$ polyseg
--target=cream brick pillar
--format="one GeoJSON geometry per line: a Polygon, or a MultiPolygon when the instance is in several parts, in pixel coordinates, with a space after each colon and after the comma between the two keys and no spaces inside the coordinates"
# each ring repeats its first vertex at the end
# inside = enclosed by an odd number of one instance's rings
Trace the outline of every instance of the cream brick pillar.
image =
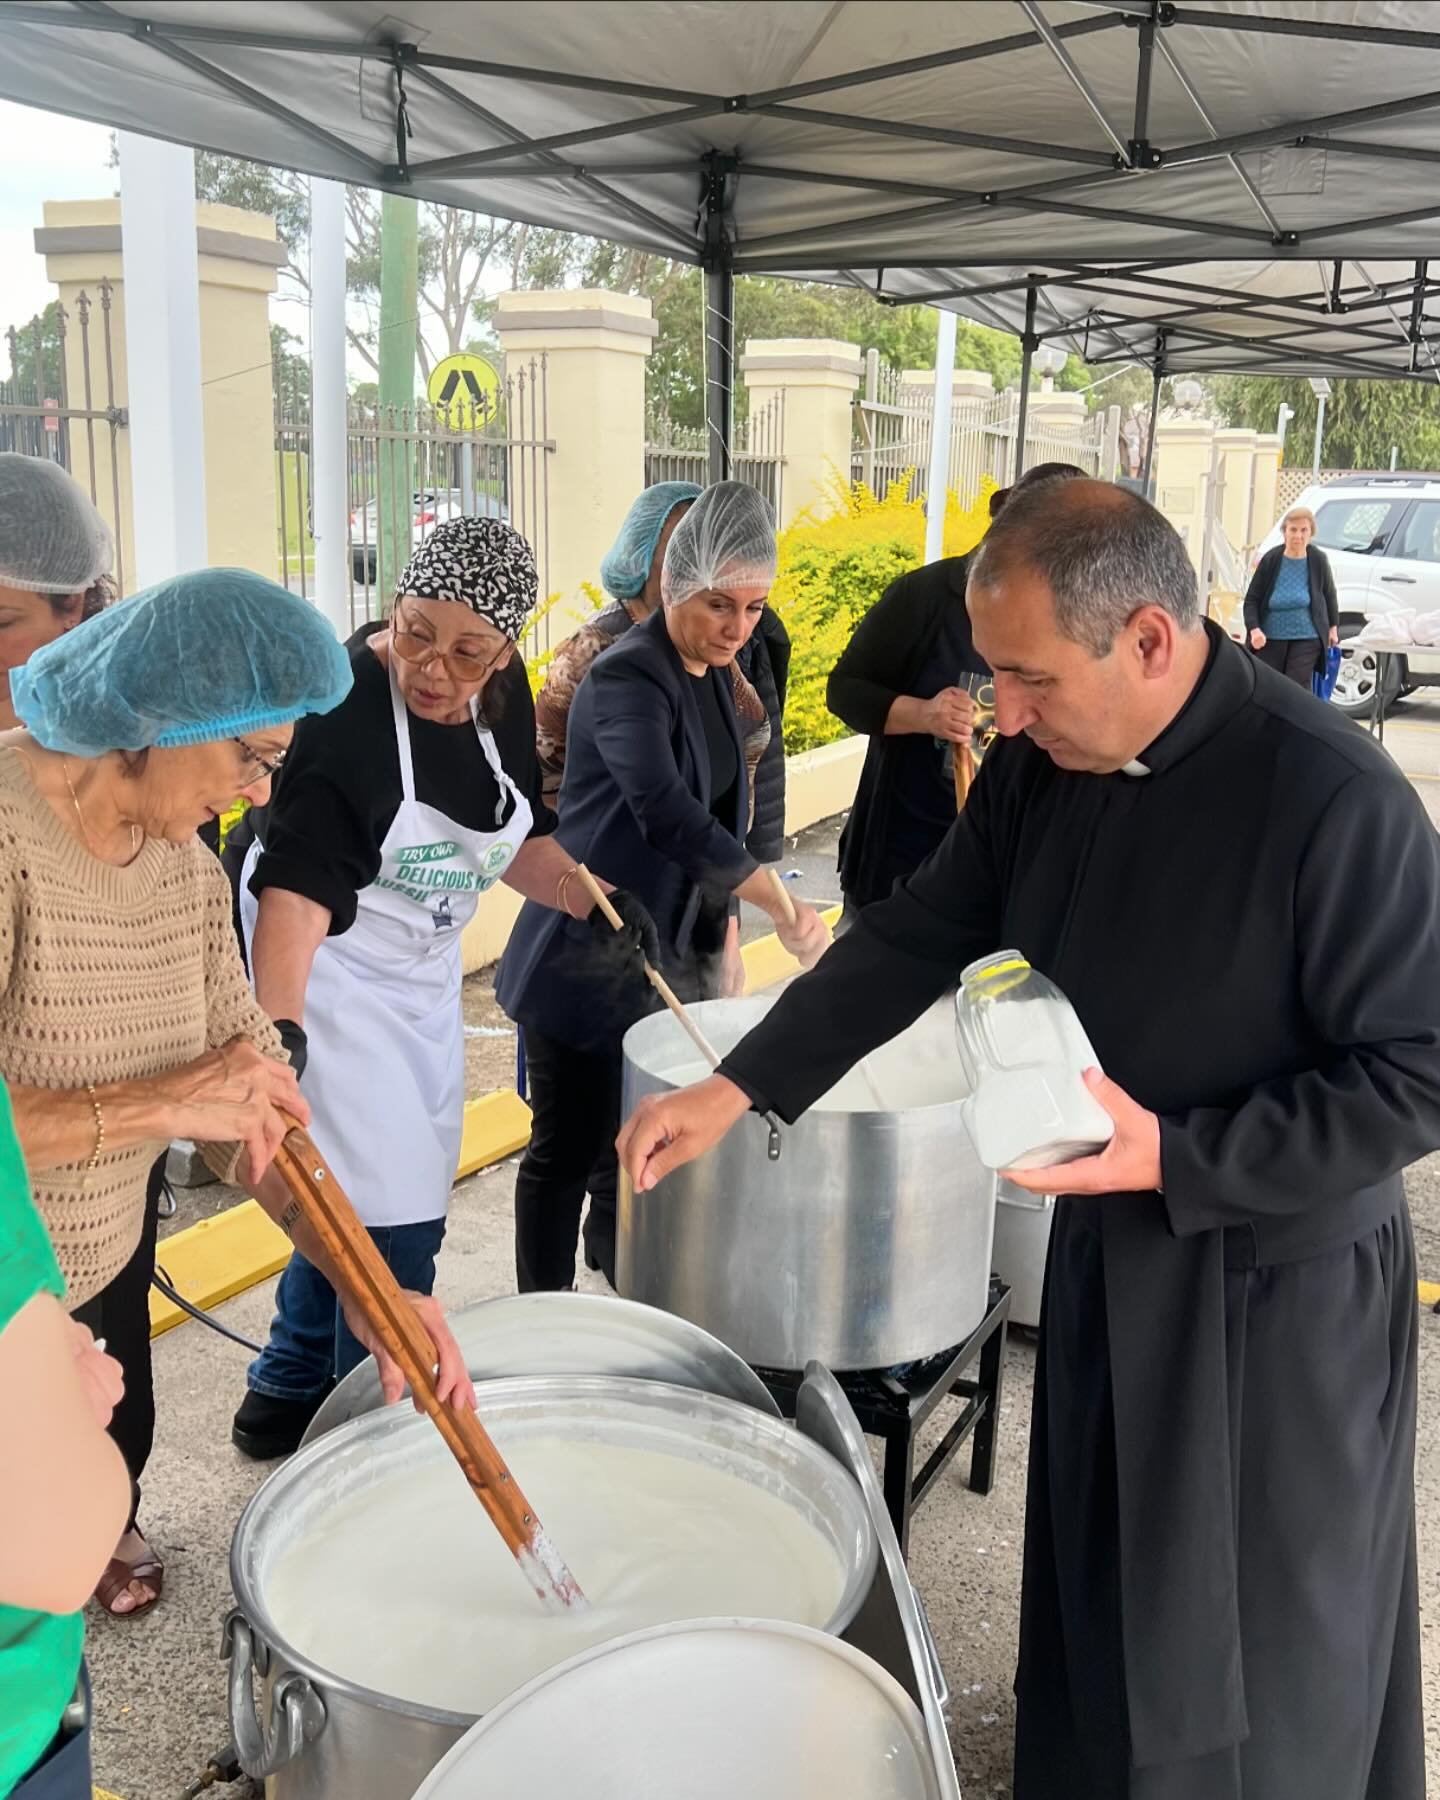
{"type": "MultiPolygon", "coordinates": [[[[276,473],[268,305],[286,256],[270,217],[212,203],[197,203],[196,215],[204,418],[208,553],[211,564],[243,566],[273,578],[277,572],[276,473]]],[[[116,403],[123,408],[128,400],[120,201],[109,200],[46,202],[35,242],[68,316],[67,377],[71,407],[85,407],[84,354],[78,303],[82,290],[90,299],[91,408],[103,408],[107,403],[105,322],[100,305],[100,282],[107,278],[114,290],[108,333],[116,403]]],[[[117,433],[118,469],[112,469],[109,428],[95,425],[94,478],[99,510],[117,527],[127,586],[133,589],[132,480],[128,434],[123,428],[117,433]],[[120,519],[114,520],[114,475],[118,474],[120,519]]],[[[91,479],[89,436],[83,421],[71,421],[70,441],[75,476],[88,488],[91,479]]]]}
{"type": "Polygon", "coordinates": [[[863,375],[860,348],[846,341],[821,339],[747,340],[740,365],[749,395],[751,415],[775,402],[784,406],[782,467],[779,522],[782,529],[805,509],[823,516],[834,510],[832,495],[837,478],[845,486],[850,482],[853,400],[863,375]]]}
{"type": "Polygon", "coordinates": [[[658,332],[649,300],[595,289],[501,293],[494,324],[510,377],[546,357],[546,419],[555,450],[546,456],[550,508],[548,590],[562,596],[562,605],[552,616],[551,642],[558,642],[575,627],[569,602],[578,601],[582,582],[598,583],[600,562],[645,481],[645,365],[658,332]]]}
{"type": "Polygon", "coordinates": [[[1253,536],[1252,543],[1259,543],[1276,522],[1278,514],[1278,474],[1283,452],[1282,439],[1276,434],[1259,434],[1256,439],[1253,466],[1252,526],[1253,536]]]}
{"type": "Polygon", "coordinates": [[[1225,429],[1215,433],[1215,444],[1219,453],[1223,486],[1220,504],[1220,520],[1231,547],[1243,557],[1269,526],[1254,528],[1252,510],[1257,437],[1253,431],[1245,429],[1225,429]]]}
{"type": "MultiPolygon", "coordinates": [[[[956,368],[952,376],[952,395],[955,403],[994,398],[994,378],[986,371],[956,368]]],[[[901,372],[901,386],[933,392],[935,384],[935,371],[931,369],[908,369],[901,372]]]]}
{"type": "Polygon", "coordinates": [[[1154,475],[1158,508],[1181,534],[1197,572],[1203,575],[1204,561],[1203,539],[1215,430],[1212,421],[1193,418],[1162,419],[1156,430],[1154,475]]]}
{"type": "MultiPolygon", "coordinates": [[[[1088,411],[1083,396],[1077,393],[1053,390],[1031,392],[1028,410],[1031,427],[1036,433],[1062,440],[1072,437],[1078,438],[1088,418],[1088,411]]],[[[1065,460],[1062,454],[1042,460],[1065,460]]]]}

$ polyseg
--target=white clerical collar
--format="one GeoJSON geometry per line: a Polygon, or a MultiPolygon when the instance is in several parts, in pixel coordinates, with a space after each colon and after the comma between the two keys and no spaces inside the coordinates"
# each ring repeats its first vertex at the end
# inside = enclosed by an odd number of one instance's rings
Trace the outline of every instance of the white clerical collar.
{"type": "Polygon", "coordinates": [[[1123,765],[1120,771],[1132,777],[1141,777],[1148,776],[1151,772],[1150,768],[1144,763],[1138,759],[1132,759],[1123,765]]]}

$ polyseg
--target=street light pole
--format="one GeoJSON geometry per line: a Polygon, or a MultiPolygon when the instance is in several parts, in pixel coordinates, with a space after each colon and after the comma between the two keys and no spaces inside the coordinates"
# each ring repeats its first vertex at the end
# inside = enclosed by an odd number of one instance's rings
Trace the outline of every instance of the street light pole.
{"type": "Polygon", "coordinates": [[[1327,403],[1332,391],[1329,381],[1324,378],[1310,378],[1310,385],[1317,398],[1317,416],[1313,450],[1312,473],[1318,475],[1321,465],[1322,444],[1327,403]]]}

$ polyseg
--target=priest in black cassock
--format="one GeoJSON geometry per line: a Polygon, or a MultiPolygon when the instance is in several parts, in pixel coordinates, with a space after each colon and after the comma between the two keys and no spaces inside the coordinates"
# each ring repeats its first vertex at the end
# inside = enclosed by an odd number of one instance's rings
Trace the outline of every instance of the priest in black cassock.
{"type": "Polygon", "coordinates": [[[1201,617],[1193,569],[1174,529],[1143,500],[1099,482],[1071,481],[1017,494],[974,559],[968,587],[976,647],[994,671],[999,732],[963,812],[936,853],[798,980],[707,1082],[642,1104],[619,1140],[624,1165],[642,1187],[710,1146],[752,1104],[793,1120],[861,1057],[916,1019],[974,958],[1014,945],[1069,995],[1107,1073],[1087,1076],[1117,1126],[1106,1152],[1024,1180],[1069,1195],[1055,1210],[1035,1389],[1017,1689],[1016,1800],[1422,1800],[1424,1776],[1414,1531],[1417,1269],[1400,1171],[1440,1144],[1440,863],[1435,832],[1403,774],[1359,728],[1267,669],[1201,617]]]}

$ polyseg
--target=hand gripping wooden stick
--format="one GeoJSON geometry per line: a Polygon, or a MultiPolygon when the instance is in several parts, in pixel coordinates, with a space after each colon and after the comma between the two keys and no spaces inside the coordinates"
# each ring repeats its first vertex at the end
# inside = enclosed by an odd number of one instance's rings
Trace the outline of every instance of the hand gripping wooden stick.
{"type": "Polygon", "coordinates": [[[341,1285],[402,1371],[421,1407],[429,1415],[537,1596],[550,1607],[585,1608],[585,1598],[475,1413],[439,1401],[433,1369],[434,1351],[427,1331],[307,1133],[296,1124],[287,1134],[275,1156],[276,1169],[331,1258],[341,1285]]]}
{"type": "MultiPolygon", "coordinates": [[[[642,956],[642,966],[647,979],[695,1044],[712,1069],[717,1068],[721,1059],[719,1055],[661,974],[642,956]]],[[[617,932],[625,930],[624,921],[586,866],[578,863],[575,873],[604,916],[617,932]]]]}
{"type": "Polygon", "coordinates": [[[793,926],[798,919],[792,897],[782,878],[774,867],[769,867],[766,872],[775,891],[785,917],[786,923],[793,926]]]}
{"type": "MultiPolygon", "coordinates": [[[[663,976],[642,956],[641,961],[645,976],[703,1056],[711,1069],[717,1069],[721,1060],[720,1056],[663,976]]],[[[576,874],[602,914],[617,932],[626,929],[623,920],[586,866],[577,863],[576,874]]],[[[772,1162],[779,1159],[781,1146],[781,1123],[772,1111],[760,1115],[769,1127],[768,1157],[772,1162]]]]}

